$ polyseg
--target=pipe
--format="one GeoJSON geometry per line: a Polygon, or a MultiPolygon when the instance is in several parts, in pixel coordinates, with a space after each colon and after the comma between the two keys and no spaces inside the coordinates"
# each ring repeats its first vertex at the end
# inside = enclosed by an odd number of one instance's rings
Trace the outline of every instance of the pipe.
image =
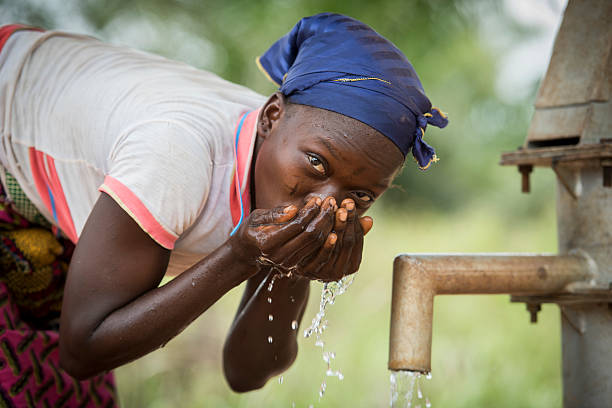
{"type": "Polygon", "coordinates": [[[443,294],[493,294],[536,295],[569,293],[568,285],[575,282],[591,280],[594,276],[587,259],[580,256],[489,254],[460,255],[405,254],[396,256],[394,263],[392,298],[389,369],[431,372],[431,357],[433,306],[434,295],[443,294]]]}

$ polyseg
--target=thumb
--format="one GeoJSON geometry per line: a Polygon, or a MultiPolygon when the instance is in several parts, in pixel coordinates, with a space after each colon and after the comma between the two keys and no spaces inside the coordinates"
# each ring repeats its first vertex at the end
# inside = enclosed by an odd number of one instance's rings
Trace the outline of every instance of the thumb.
{"type": "Polygon", "coordinates": [[[359,221],[363,230],[364,237],[372,228],[373,226],[373,220],[370,216],[367,216],[360,218],[359,221]]]}

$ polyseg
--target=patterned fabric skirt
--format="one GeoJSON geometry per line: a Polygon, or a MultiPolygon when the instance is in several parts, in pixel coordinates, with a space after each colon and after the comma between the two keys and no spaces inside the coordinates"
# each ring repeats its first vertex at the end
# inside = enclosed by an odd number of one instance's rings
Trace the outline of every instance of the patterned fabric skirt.
{"type": "Polygon", "coordinates": [[[5,172],[4,182],[11,201],[0,183],[0,407],[114,407],[118,405],[114,381],[112,373],[103,374],[85,381],[77,381],[59,367],[58,324],[65,278],[74,246],[69,240],[57,236],[25,196],[14,179],[5,172]]]}

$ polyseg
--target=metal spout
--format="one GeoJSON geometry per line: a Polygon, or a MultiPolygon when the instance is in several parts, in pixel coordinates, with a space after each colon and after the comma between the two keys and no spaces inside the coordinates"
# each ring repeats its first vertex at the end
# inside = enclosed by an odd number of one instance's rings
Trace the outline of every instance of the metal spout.
{"type": "Polygon", "coordinates": [[[434,296],[441,294],[501,294],[524,295],[544,295],[572,293],[570,283],[583,282],[588,286],[593,279],[596,272],[592,270],[592,263],[582,256],[524,255],[498,254],[457,255],[405,254],[396,256],[394,263],[389,363],[389,369],[431,372],[431,357],[433,306],[434,296]]]}

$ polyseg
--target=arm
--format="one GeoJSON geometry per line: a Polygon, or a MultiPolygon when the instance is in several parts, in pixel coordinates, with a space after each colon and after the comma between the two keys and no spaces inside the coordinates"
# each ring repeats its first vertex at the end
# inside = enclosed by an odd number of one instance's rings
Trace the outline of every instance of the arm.
{"type": "Polygon", "coordinates": [[[292,321],[301,322],[307,303],[309,292],[309,280],[298,276],[276,279],[273,285],[272,291],[268,291],[268,285],[275,272],[266,267],[256,275],[249,279],[234,321],[227,338],[223,352],[224,371],[228,382],[234,391],[242,392],[260,388],[273,376],[281,373],[293,363],[297,355],[297,338],[298,330],[292,328],[292,321]],[[268,303],[268,297],[272,299],[272,303],[268,303]],[[272,337],[272,344],[267,338],[272,337]],[[271,314],[274,320],[268,319],[271,314]]]}
{"type": "Polygon", "coordinates": [[[102,194],[94,207],[84,229],[71,262],[64,293],[60,330],[60,361],[63,368],[77,378],[85,378],[131,361],[160,347],[177,334],[228,291],[257,272],[257,267],[241,261],[229,240],[204,259],[164,286],[158,287],[167,267],[170,252],[154,242],[118,204],[106,194],[102,194]]]}

